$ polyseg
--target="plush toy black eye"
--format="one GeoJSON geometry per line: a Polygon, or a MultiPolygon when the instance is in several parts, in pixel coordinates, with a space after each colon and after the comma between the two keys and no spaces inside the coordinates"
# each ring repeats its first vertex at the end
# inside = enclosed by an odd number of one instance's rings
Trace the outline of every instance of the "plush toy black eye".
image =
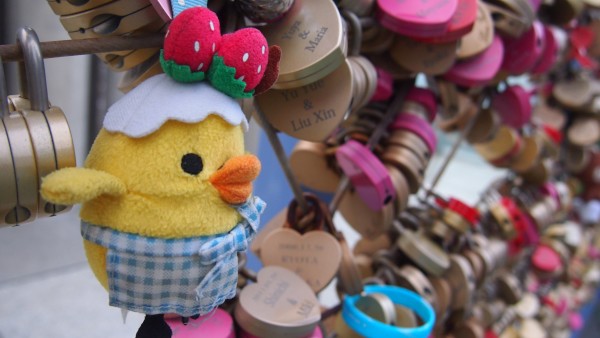
{"type": "Polygon", "coordinates": [[[181,167],[183,171],[192,175],[198,175],[203,169],[203,163],[202,159],[199,155],[192,153],[188,153],[183,156],[181,160],[181,167]]]}

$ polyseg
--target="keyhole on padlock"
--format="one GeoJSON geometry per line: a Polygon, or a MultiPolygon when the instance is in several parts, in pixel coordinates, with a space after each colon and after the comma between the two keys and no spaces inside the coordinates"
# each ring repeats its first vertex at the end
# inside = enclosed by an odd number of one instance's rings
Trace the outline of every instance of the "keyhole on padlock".
{"type": "Polygon", "coordinates": [[[103,14],[95,17],[94,18],[91,23],[92,29],[95,33],[102,34],[109,34],[113,32],[118,28],[123,17],[112,14],[103,14]]]}
{"type": "Polygon", "coordinates": [[[52,216],[54,216],[58,213],[67,209],[67,206],[54,204],[50,203],[46,203],[44,206],[44,211],[52,216]]]}
{"type": "Polygon", "coordinates": [[[423,293],[428,297],[431,297],[432,295],[432,291],[429,287],[425,286],[423,289],[423,293]]]}
{"type": "Polygon", "coordinates": [[[31,212],[26,208],[21,206],[17,206],[11,210],[5,217],[5,222],[8,224],[17,225],[25,221],[31,217],[31,212]]]}
{"type": "MultiPolygon", "coordinates": [[[[68,3],[75,6],[81,6],[89,2],[91,0],[67,0],[68,3]]],[[[63,1],[61,0],[56,0],[56,2],[60,4],[63,1]]]]}

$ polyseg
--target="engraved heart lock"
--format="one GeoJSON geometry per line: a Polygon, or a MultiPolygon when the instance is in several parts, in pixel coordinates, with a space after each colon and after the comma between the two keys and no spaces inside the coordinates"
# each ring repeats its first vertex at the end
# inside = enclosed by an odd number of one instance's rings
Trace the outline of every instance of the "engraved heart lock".
{"type": "Polygon", "coordinates": [[[146,0],[117,0],[95,8],[83,12],[59,17],[61,23],[72,39],[81,39],[125,34],[139,29],[157,21],[162,21],[152,5],[146,0]]]}
{"type": "Polygon", "coordinates": [[[310,287],[296,274],[284,268],[276,266],[269,266],[261,269],[258,273],[256,283],[247,285],[239,294],[239,299],[234,311],[234,316],[238,325],[247,332],[259,337],[304,337],[314,331],[321,317],[319,307],[319,302],[310,287]]]}
{"type": "Polygon", "coordinates": [[[471,58],[483,52],[492,44],[494,36],[494,24],[492,18],[488,9],[483,2],[479,1],[477,3],[477,16],[471,31],[460,39],[459,46],[456,52],[458,60],[471,58]]]}
{"type": "Polygon", "coordinates": [[[434,43],[439,43],[455,41],[471,32],[474,26],[478,12],[478,0],[458,0],[457,7],[443,35],[430,38],[423,38],[423,41],[434,43]]]}
{"type": "Polygon", "coordinates": [[[530,94],[522,87],[518,85],[514,85],[509,87],[503,92],[498,95],[493,97],[491,106],[499,115],[503,123],[511,127],[516,129],[520,128],[531,120],[532,108],[530,100],[531,98],[530,94]]]}
{"type": "Polygon", "coordinates": [[[336,158],[341,169],[348,176],[356,191],[361,197],[368,207],[375,211],[380,210],[396,198],[396,191],[393,185],[389,174],[379,159],[367,148],[363,145],[353,140],[349,140],[343,145],[337,148],[336,153],[336,158]]]}
{"type": "Polygon", "coordinates": [[[333,2],[314,0],[296,0],[285,16],[278,21],[265,26],[261,29],[270,44],[278,45],[286,57],[282,58],[279,67],[279,78],[273,86],[274,89],[287,89],[301,87],[322,79],[343,65],[347,49],[347,45],[343,21],[337,8],[333,2]]]}
{"type": "Polygon", "coordinates": [[[450,69],[456,60],[456,55],[457,41],[453,41],[445,43],[435,44],[428,43],[414,40],[405,36],[397,35],[393,44],[390,50],[390,54],[393,60],[402,67],[413,72],[421,72],[430,75],[441,75],[450,69]]]}
{"type": "Polygon", "coordinates": [[[352,75],[349,63],[346,59],[341,66],[324,78],[298,88],[288,89],[272,89],[256,97],[255,102],[258,108],[263,111],[268,121],[277,129],[295,138],[313,142],[322,142],[330,136],[344,119],[352,101],[353,91],[352,75]]]}
{"type": "Polygon", "coordinates": [[[452,18],[457,9],[459,1],[455,0],[443,1],[438,0],[418,1],[409,0],[400,2],[393,0],[378,0],[376,16],[382,26],[396,33],[408,36],[417,37],[436,37],[441,36],[446,32],[452,18]]]}
{"type": "MultiPolygon", "coordinates": [[[[265,224],[261,226],[260,230],[255,238],[251,243],[250,249],[255,255],[260,256],[260,251],[262,247],[264,239],[272,232],[287,225],[288,208],[286,207],[278,212],[275,216],[265,224]]],[[[298,222],[302,224],[307,224],[314,221],[315,213],[309,213],[309,215],[306,215],[298,222]]]]}
{"type": "Polygon", "coordinates": [[[535,21],[530,29],[517,38],[507,37],[504,40],[505,54],[502,69],[510,74],[517,75],[524,73],[532,69],[536,64],[542,55],[545,47],[545,31],[543,26],[539,21],[535,21]]]}
{"type": "Polygon", "coordinates": [[[503,60],[504,48],[502,40],[497,36],[495,36],[490,46],[483,52],[467,60],[460,61],[456,63],[452,67],[444,76],[445,79],[461,86],[469,87],[485,85],[493,79],[499,70],[503,60]]]}
{"type": "Polygon", "coordinates": [[[273,231],[263,239],[260,252],[260,258],[265,266],[278,266],[286,268],[296,273],[311,287],[314,292],[318,292],[327,286],[337,273],[342,257],[342,250],[337,240],[331,233],[334,233],[331,217],[325,205],[316,196],[305,193],[304,197],[311,206],[316,214],[311,224],[302,226],[298,224],[298,204],[295,199],[288,208],[287,224],[289,227],[280,228],[273,231]]]}
{"type": "Polygon", "coordinates": [[[339,184],[341,173],[338,168],[334,166],[334,158],[326,152],[327,146],[323,143],[319,143],[300,140],[295,146],[289,158],[291,168],[294,175],[304,186],[318,191],[327,192],[334,192],[339,184]]]}

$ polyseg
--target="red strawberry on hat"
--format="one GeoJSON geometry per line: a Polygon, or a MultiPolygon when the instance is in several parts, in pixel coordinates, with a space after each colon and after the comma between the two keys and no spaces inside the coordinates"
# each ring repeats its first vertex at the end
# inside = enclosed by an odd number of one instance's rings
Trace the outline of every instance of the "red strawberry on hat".
{"type": "Polygon", "coordinates": [[[179,82],[195,82],[202,81],[206,77],[213,87],[234,98],[250,97],[256,93],[261,93],[269,89],[277,79],[281,50],[276,46],[269,47],[266,39],[259,30],[252,28],[245,28],[223,36],[220,35],[219,22],[216,14],[206,8],[200,7],[193,7],[183,11],[172,20],[165,39],[164,48],[161,52],[161,64],[165,72],[175,80],[179,82]]]}
{"type": "Polygon", "coordinates": [[[221,48],[216,53],[223,57],[225,65],[232,67],[236,69],[236,79],[243,80],[246,84],[245,91],[249,91],[255,88],[259,83],[266,69],[269,52],[267,41],[259,30],[252,28],[244,28],[233,33],[224,35],[222,38],[221,48]]]}
{"type": "Polygon", "coordinates": [[[180,67],[189,67],[189,75],[196,73],[189,81],[181,79],[181,75],[177,75],[177,80],[184,82],[189,82],[203,79],[205,75],[201,75],[197,72],[205,73],[209,68],[212,62],[215,51],[220,48],[221,42],[220,22],[216,14],[208,9],[203,7],[193,7],[181,12],[175,19],[173,19],[165,36],[164,46],[162,55],[163,61],[163,69],[166,63],[173,70],[164,72],[171,74],[174,71],[183,71],[174,69],[180,67]],[[202,77],[198,79],[195,77],[202,77]]]}

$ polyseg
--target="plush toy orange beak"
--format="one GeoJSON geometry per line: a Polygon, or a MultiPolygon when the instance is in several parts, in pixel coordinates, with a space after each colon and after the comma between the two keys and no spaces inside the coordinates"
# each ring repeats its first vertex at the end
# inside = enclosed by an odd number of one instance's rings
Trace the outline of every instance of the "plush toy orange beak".
{"type": "Polygon", "coordinates": [[[249,198],[252,191],[252,182],[258,175],[261,169],[261,164],[258,158],[253,155],[242,155],[228,159],[220,169],[210,176],[209,181],[218,191],[222,199],[229,204],[239,204],[244,202],[249,198]]]}

